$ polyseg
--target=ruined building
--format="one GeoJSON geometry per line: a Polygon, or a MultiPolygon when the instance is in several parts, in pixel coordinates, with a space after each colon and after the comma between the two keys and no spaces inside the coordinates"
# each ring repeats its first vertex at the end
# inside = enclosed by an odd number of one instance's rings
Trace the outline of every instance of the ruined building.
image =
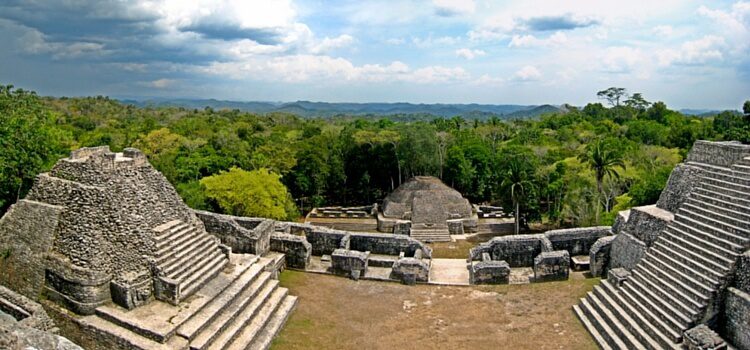
{"type": "Polygon", "coordinates": [[[259,246],[250,254],[236,254],[205,230],[203,222],[187,207],[164,177],[150,165],[143,154],[133,148],[114,154],[106,147],[79,149],[56,164],[49,173],[39,175],[27,197],[13,206],[0,221],[0,251],[4,252],[0,262],[0,283],[26,298],[44,304],[59,327],[77,343],[88,349],[203,349],[266,348],[296,304],[296,299],[274,279],[284,255],[268,252],[268,243],[259,246]]]}
{"type": "Polygon", "coordinates": [[[452,241],[450,235],[481,232],[512,233],[514,220],[510,214],[506,213],[499,207],[471,205],[459,192],[444,184],[440,179],[429,176],[417,176],[406,181],[383,200],[382,206],[377,204],[360,207],[333,207],[315,208],[307,215],[305,223],[351,231],[380,232],[407,235],[424,242],[452,241]]]}

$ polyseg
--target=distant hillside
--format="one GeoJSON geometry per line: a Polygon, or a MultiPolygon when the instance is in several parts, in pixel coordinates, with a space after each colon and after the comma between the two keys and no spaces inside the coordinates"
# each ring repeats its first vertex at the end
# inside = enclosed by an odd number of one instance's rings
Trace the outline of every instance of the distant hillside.
{"type": "Polygon", "coordinates": [[[559,108],[551,105],[531,106],[517,105],[461,104],[422,104],[400,103],[335,103],[300,101],[284,103],[266,102],[249,102],[227,101],[211,99],[202,100],[188,99],[149,99],[145,100],[121,100],[121,102],[141,107],[150,106],[154,107],[167,106],[181,107],[193,109],[201,109],[208,107],[215,109],[237,109],[242,111],[258,113],[285,112],[308,118],[322,117],[327,118],[344,115],[355,116],[417,115],[430,115],[449,118],[455,116],[461,116],[468,119],[478,119],[483,120],[494,116],[506,118],[531,118],[547,113],[563,111],[559,108]]]}

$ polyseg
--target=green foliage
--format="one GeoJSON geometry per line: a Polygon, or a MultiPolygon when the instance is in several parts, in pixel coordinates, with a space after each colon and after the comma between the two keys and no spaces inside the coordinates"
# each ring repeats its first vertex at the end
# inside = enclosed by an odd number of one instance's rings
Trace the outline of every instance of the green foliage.
{"type": "Polygon", "coordinates": [[[662,190],[666,184],[673,167],[663,167],[653,172],[643,173],[630,188],[629,193],[632,200],[632,205],[637,206],[655,204],[659,198],[662,190]]]}
{"type": "Polygon", "coordinates": [[[218,174],[201,179],[200,184],[205,187],[206,196],[217,203],[220,208],[226,213],[239,216],[251,216],[264,217],[281,220],[294,218],[296,214],[294,204],[286,188],[280,181],[280,176],[265,169],[247,171],[234,167],[227,171],[223,171],[218,174]]]}
{"type": "Polygon", "coordinates": [[[1,250],[0,251],[0,260],[5,260],[9,258],[12,254],[13,253],[13,249],[11,248],[5,248],[1,250]]]}

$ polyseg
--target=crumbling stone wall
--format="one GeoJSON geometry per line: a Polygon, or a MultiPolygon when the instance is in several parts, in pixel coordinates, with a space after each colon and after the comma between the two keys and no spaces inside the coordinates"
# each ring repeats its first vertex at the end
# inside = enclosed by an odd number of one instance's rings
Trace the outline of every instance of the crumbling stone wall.
{"type": "Polygon", "coordinates": [[[616,236],[612,235],[613,236],[606,236],[598,239],[591,248],[589,252],[589,266],[590,272],[593,277],[606,276],[610,266],[610,262],[611,246],[616,236]]]}
{"type": "Polygon", "coordinates": [[[600,226],[596,227],[578,228],[569,229],[553,230],[543,233],[551,243],[554,250],[566,250],[571,256],[580,255],[587,255],[595,242],[600,238],[606,236],[611,235],[610,226],[600,226]]]}
{"type": "Polygon", "coordinates": [[[333,273],[339,275],[348,276],[356,280],[365,274],[367,269],[370,252],[365,252],[343,249],[336,249],[331,255],[332,269],[333,273]]]}
{"type": "Polygon", "coordinates": [[[534,282],[567,280],[569,275],[570,263],[570,257],[568,252],[564,250],[559,251],[543,252],[535,257],[533,266],[534,274],[534,282]]]}
{"type": "Polygon", "coordinates": [[[733,287],[728,287],[727,294],[724,306],[724,325],[723,336],[736,347],[740,349],[750,349],[750,294],[733,287]]]}
{"type": "Polygon", "coordinates": [[[493,261],[488,253],[482,253],[482,260],[478,262],[470,262],[466,265],[469,271],[469,276],[470,284],[509,284],[511,268],[506,261],[493,261]]]}
{"type": "Polygon", "coordinates": [[[610,250],[610,269],[618,267],[624,268],[631,271],[645,255],[648,248],[645,243],[639,240],[633,236],[627,233],[619,233],[613,241],[610,250]]]}
{"type": "Polygon", "coordinates": [[[0,285],[0,312],[10,315],[22,326],[29,327],[43,331],[48,331],[56,334],[57,329],[53,320],[49,317],[44,309],[41,305],[26,297],[10,289],[0,285]]]}
{"type": "Polygon", "coordinates": [[[195,214],[204,224],[206,231],[218,237],[224,245],[231,247],[232,251],[236,253],[262,255],[266,254],[270,248],[271,233],[275,230],[275,222],[269,219],[241,217],[214,213],[206,211],[194,210],[195,214]]]}
{"type": "Polygon", "coordinates": [[[63,207],[26,200],[21,200],[9,208],[5,215],[0,220],[0,283],[33,300],[37,300],[44,286],[45,256],[52,248],[56,231],[63,207]]]}
{"type": "Polygon", "coordinates": [[[419,251],[415,257],[405,257],[402,253],[393,265],[390,277],[408,285],[413,285],[419,282],[428,282],[431,265],[428,260],[423,259],[419,251]]]}
{"type": "Polygon", "coordinates": [[[622,229],[622,231],[630,234],[642,242],[649,248],[660,234],[665,230],[668,225],[674,218],[674,213],[661,209],[654,205],[635,207],[630,210],[629,218],[622,229]]]}
{"type": "Polygon", "coordinates": [[[21,322],[17,322],[14,318],[0,311],[0,349],[36,349],[45,350],[49,349],[60,350],[83,350],[82,348],[63,337],[47,331],[43,331],[26,325],[21,322]]]}
{"type": "Polygon", "coordinates": [[[480,260],[483,252],[489,253],[493,260],[504,260],[512,267],[530,267],[534,265],[534,258],[541,253],[552,250],[552,245],[545,235],[541,234],[529,234],[525,235],[519,235],[496,237],[471,249],[470,254],[469,261],[480,260]]]}
{"type": "Polygon", "coordinates": [[[312,245],[308,242],[304,236],[300,236],[284,233],[275,232],[271,235],[270,244],[270,249],[273,251],[284,253],[287,266],[291,268],[302,269],[306,268],[310,261],[312,253],[312,245]]]}
{"type": "Polygon", "coordinates": [[[693,190],[698,184],[703,174],[703,170],[699,167],[692,165],[683,163],[676,166],[671,173],[668,181],[664,189],[661,193],[656,206],[659,208],[675,213],[693,190]]]}
{"type": "Polygon", "coordinates": [[[698,140],[694,144],[685,161],[691,162],[695,162],[725,167],[730,167],[744,158],[750,155],[750,145],[745,145],[737,141],[717,142],[698,140]]]}

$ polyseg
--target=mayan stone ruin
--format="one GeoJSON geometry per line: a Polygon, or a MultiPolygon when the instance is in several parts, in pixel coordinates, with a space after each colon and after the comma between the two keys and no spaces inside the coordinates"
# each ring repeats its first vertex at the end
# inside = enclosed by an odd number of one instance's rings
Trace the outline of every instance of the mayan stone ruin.
{"type": "Polygon", "coordinates": [[[416,177],[386,197],[382,206],[316,209],[301,223],[227,215],[189,209],[162,175],[136,149],[113,154],[107,147],[79,149],[57,163],[50,172],[38,176],[29,196],[12,206],[0,222],[0,322],[9,335],[0,335],[0,346],[35,346],[47,349],[266,349],[297,305],[297,299],[279,284],[278,277],[283,268],[349,279],[441,286],[542,283],[569,280],[574,273],[603,280],[571,309],[602,349],[750,349],[750,169],[750,145],[698,141],[682,164],[674,169],[657,203],[618,213],[615,225],[554,230],[531,234],[501,234],[472,247],[465,259],[434,259],[430,239],[420,235],[420,230],[440,231],[448,237],[492,230],[481,219],[508,220],[498,207],[473,206],[457,192],[432,178],[416,177]],[[366,221],[369,228],[364,230],[330,228],[340,221],[356,226],[366,221]]]}

